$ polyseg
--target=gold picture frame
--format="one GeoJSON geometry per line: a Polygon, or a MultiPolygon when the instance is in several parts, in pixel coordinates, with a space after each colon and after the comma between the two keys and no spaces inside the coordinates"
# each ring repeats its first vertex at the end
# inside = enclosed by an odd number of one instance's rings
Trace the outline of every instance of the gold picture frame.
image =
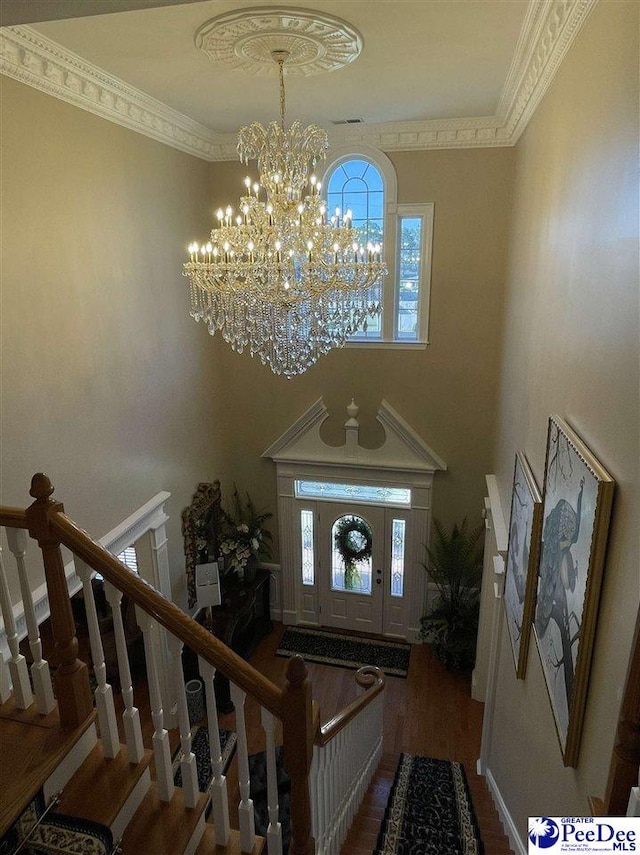
{"type": "Polygon", "coordinates": [[[513,653],[517,679],[525,679],[531,627],[535,608],[538,564],[542,518],[542,498],[531,469],[523,453],[518,452],[515,459],[505,576],[504,601],[507,627],[513,653]]]}
{"type": "Polygon", "coordinates": [[[544,487],[542,533],[537,586],[534,630],[565,766],[576,766],[578,760],[610,519],[615,482],[574,431],[559,416],[550,416],[548,427],[544,487]]]}

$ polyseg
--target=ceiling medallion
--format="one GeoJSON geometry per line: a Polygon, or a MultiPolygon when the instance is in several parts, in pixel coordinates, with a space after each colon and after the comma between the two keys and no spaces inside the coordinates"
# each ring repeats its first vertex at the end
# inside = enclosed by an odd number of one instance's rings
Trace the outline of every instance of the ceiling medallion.
{"type": "Polygon", "coordinates": [[[257,75],[274,74],[273,50],[287,51],[287,75],[309,76],[341,68],[358,58],[363,46],[362,36],[354,27],[339,18],[317,11],[286,7],[260,7],[240,10],[218,16],[206,22],[195,32],[195,45],[213,61],[257,75]]]}

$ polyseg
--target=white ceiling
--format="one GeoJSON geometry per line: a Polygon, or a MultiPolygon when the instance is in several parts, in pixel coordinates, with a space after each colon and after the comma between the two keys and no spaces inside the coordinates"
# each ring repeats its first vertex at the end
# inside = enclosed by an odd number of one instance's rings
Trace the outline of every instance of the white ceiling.
{"type": "MultiPolygon", "coordinates": [[[[360,30],[365,45],[359,59],[341,69],[312,77],[291,77],[287,84],[287,118],[329,126],[333,121],[359,117],[369,124],[495,117],[525,18],[530,0],[311,0],[299,0],[291,6],[317,10],[344,19],[360,30]]],[[[208,19],[235,9],[266,6],[264,0],[205,0],[201,2],[188,1],[181,4],[34,23],[35,30],[95,65],[219,134],[235,133],[240,125],[255,121],[269,122],[279,114],[276,77],[255,77],[211,62],[194,44],[194,32],[208,19]]],[[[74,4],[48,0],[48,14],[58,5],[61,13],[148,4],[164,0],[94,0],[90,7],[82,0],[74,0],[74,4]]],[[[20,22],[18,13],[9,22],[20,22]]]]}

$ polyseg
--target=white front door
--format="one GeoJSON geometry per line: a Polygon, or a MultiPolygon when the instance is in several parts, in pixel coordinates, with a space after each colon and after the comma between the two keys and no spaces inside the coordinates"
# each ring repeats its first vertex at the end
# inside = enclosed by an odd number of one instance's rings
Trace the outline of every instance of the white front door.
{"type": "Polygon", "coordinates": [[[407,604],[409,598],[416,593],[415,581],[408,569],[411,546],[410,512],[400,509],[326,502],[318,504],[318,584],[320,604],[320,625],[402,638],[407,638],[408,623],[407,604]],[[335,533],[340,521],[346,519],[363,519],[372,532],[372,553],[370,558],[357,563],[355,574],[345,572],[345,565],[335,545],[335,533]]]}
{"type": "Polygon", "coordinates": [[[383,634],[383,600],[384,520],[385,512],[383,508],[332,503],[319,503],[319,568],[320,622],[323,626],[354,630],[376,634],[383,634]],[[355,518],[364,520],[373,532],[371,557],[355,564],[355,573],[345,572],[345,565],[335,544],[336,527],[345,519],[355,518]]]}

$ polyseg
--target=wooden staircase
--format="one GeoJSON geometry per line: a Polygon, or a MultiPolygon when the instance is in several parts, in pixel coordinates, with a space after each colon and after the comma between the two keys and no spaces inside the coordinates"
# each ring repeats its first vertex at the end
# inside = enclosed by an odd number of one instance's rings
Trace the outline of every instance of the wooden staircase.
{"type": "MultiPolygon", "coordinates": [[[[383,754],[380,764],[374,776],[341,850],[341,855],[372,855],[375,849],[381,825],[394,779],[399,757],[392,754],[383,754]]],[[[484,855],[512,855],[511,849],[484,779],[469,769],[465,768],[472,800],[484,846],[484,855]]]]}
{"type": "MultiPolygon", "coordinates": [[[[63,505],[52,498],[54,489],[46,474],[34,475],[29,493],[35,501],[27,508],[0,507],[0,521],[16,564],[32,658],[31,669],[22,651],[1,550],[0,555],[0,602],[10,659],[0,658],[0,747],[7,758],[0,795],[0,836],[5,835],[42,787],[46,806],[55,792],[64,791],[55,812],[108,826],[125,855],[193,855],[198,852],[259,854],[265,842],[256,834],[250,788],[245,699],[255,708],[266,740],[267,804],[269,819],[266,835],[272,855],[283,851],[279,820],[275,742],[282,740],[285,767],[290,779],[290,855],[312,855],[315,848],[311,830],[312,814],[320,818],[317,834],[330,836],[336,852],[347,833],[342,808],[347,803],[352,817],[376,767],[382,742],[382,714],[385,679],[380,670],[369,666],[359,669],[355,677],[361,693],[323,725],[304,661],[296,656],[288,661],[282,687],[271,681],[124,564],[65,515],[63,505]],[[210,790],[215,829],[203,819],[209,797],[200,793],[182,660],[185,648],[196,657],[205,697],[212,776],[210,790]],[[229,679],[237,739],[236,761],[239,804],[228,790],[220,745],[215,684],[216,672],[229,679]],[[26,562],[27,534],[38,543],[44,567],[56,670],[52,680],[46,661],[26,562]],[[146,742],[129,658],[123,603],[132,603],[144,645],[150,721],[146,723],[146,742]],[[92,578],[97,572],[103,580],[117,655],[118,712],[112,686],[107,679],[107,663],[92,578]],[[73,571],[81,582],[89,645],[86,661],[82,659],[67,582],[62,546],[73,554],[73,571]],[[182,788],[175,787],[171,751],[179,741],[182,788]],[[324,787],[315,786],[309,770],[315,761],[324,787]],[[231,808],[236,812],[239,831],[231,829],[231,808]],[[93,691],[88,677],[90,661],[94,679],[93,691]]],[[[118,555],[133,527],[132,516],[120,526],[111,544],[118,555]]]]}
{"type": "MultiPolygon", "coordinates": [[[[355,673],[359,694],[322,725],[305,664],[299,656],[288,661],[282,687],[251,666],[124,565],[65,515],[62,505],[51,498],[54,489],[45,475],[34,475],[30,492],[35,501],[27,509],[0,507],[0,519],[17,565],[33,660],[30,673],[19,640],[0,552],[0,602],[10,653],[10,660],[0,662],[0,749],[4,785],[0,791],[0,836],[11,826],[42,787],[46,803],[54,792],[64,791],[57,812],[107,825],[121,844],[123,855],[260,854],[265,840],[255,836],[250,792],[245,697],[252,699],[247,713],[262,728],[266,743],[269,848],[274,855],[281,851],[275,746],[282,739],[285,766],[290,778],[291,855],[311,855],[315,851],[356,853],[373,852],[397,765],[398,754],[382,754],[385,675],[368,665],[355,673]],[[211,814],[217,827],[203,819],[209,797],[199,793],[182,664],[183,647],[196,655],[205,692],[213,775],[211,814]],[[27,531],[39,544],[44,564],[57,669],[51,686],[31,594],[25,560],[27,531]],[[237,740],[236,780],[241,797],[228,793],[218,734],[214,679],[218,671],[230,680],[237,740]],[[133,602],[144,643],[149,715],[143,727],[130,668],[122,612],[123,596],[133,602]],[[92,698],[87,663],[81,659],[60,546],[72,550],[76,575],[81,579],[90,640],[90,657],[95,683],[92,698]],[[109,682],[91,578],[96,571],[104,578],[106,598],[111,608],[118,664],[118,711],[109,682]],[[179,744],[183,787],[174,789],[171,751],[179,744]],[[239,832],[230,828],[230,807],[236,808],[239,832]],[[13,688],[9,694],[3,668],[7,669],[13,688]]],[[[510,852],[484,781],[469,771],[469,781],[487,855],[510,852]]]]}
{"type": "MultiPolygon", "coordinates": [[[[113,760],[104,756],[101,740],[96,738],[94,713],[90,715],[82,727],[71,729],[60,728],[57,709],[44,719],[33,709],[29,714],[17,709],[11,700],[0,706],[0,748],[3,758],[3,795],[0,828],[9,828],[40,789],[47,795],[61,790],[61,797],[54,812],[102,824],[111,829],[115,843],[119,841],[121,855],[190,855],[215,851],[219,855],[241,855],[239,831],[232,829],[226,846],[216,846],[214,825],[205,822],[205,812],[210,797],[202,793],[194,809],[186,806],[182,789],[177,787],[169,803],[159,799],[151,751],[146,750],[141,763],[130,763],[125,745],[113,760]]],[[[264,838],[256,837],[252,855],[260,855],[264,847],[264,838]]]]}
{"type": "Polygon", "coordinates": [[[393,783],[398,760],[398,757],[391,754],[383,754],[380,762],[358,812],[355,817],[341,851],[341,855],[371,855],[375,848],[381,823],[383,819],[389,796],[393,783]]]}

